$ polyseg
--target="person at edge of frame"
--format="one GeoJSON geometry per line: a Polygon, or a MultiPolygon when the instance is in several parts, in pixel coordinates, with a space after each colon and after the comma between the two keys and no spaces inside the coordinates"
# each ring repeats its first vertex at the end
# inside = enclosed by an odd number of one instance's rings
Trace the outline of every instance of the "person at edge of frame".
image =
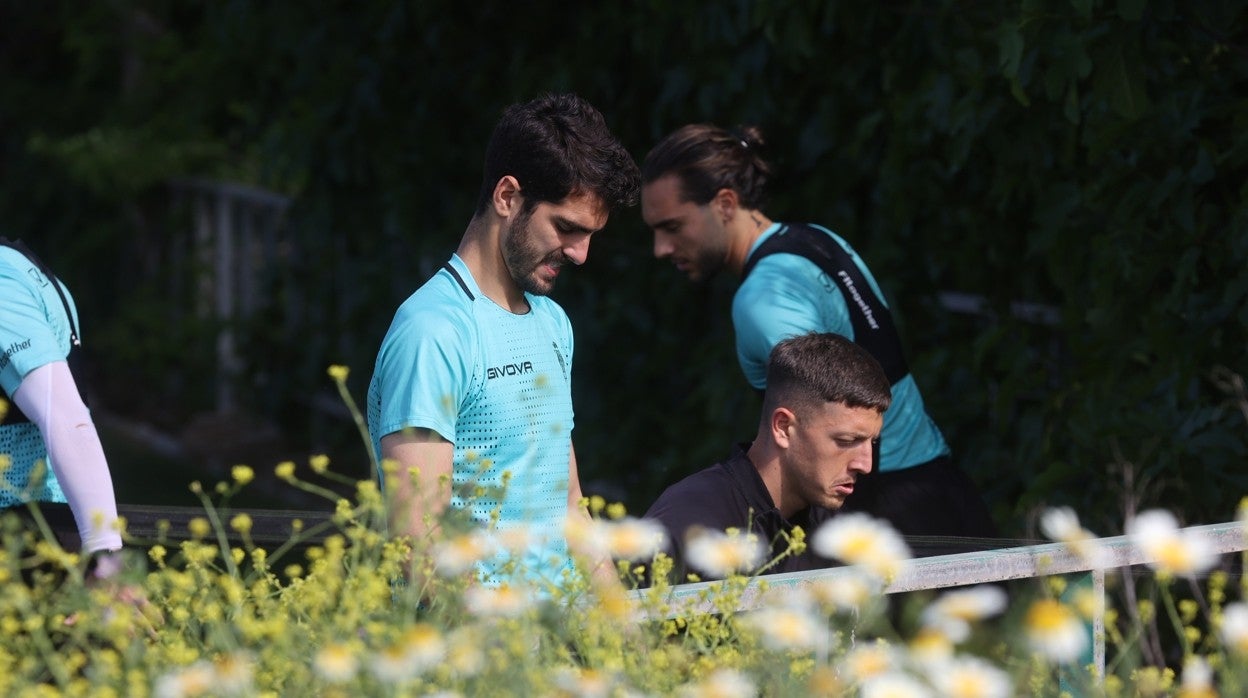
{"type": "Polygon", "coordinates": [[[121,534],[117,526],[118,515],[110,469],[82,388],[82,352],[77,309],[70,291],[21,240],[0,239],[0,377],[6,400],[0,410],[0,457],[8,460],[0,487],[0,508],[17,513],[30,527],[35,525],[28,506],[37,501],[40,514],[54,530],[77,528],[77,541],[68,535],[57,542],[89,556],[89,580],[111,580],[123,567],[121,534]]]}

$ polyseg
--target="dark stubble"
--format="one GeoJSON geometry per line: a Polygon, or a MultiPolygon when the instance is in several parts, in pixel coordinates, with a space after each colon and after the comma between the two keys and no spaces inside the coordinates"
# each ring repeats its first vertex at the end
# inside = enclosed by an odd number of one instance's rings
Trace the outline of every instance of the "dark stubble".
{"type": "Polygon", "coordinates": [[[560,249],[549,253],[543,253],[533,240],[530,225],[532,210],[521,212],[512,225],[507,238],[503,245],[504,260],[513,279],[523,291],[536,295],[548,295],[553,287],[553,283],[537,276],[537,269],[544,264],[550,264],[556,268],[569,261],[560,249]]]}

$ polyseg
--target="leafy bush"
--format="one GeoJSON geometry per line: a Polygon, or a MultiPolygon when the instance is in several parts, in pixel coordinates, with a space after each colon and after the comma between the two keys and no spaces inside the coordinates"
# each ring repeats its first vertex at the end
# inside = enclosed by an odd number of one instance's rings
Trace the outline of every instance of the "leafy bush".
{"type": "MultiPolygon", "coordinates": [[[[386,535],[383,495],[373,480],[358,481],[354,498],[342,498],[297,476],[294,463],[282,463],[276,475],[299,489],[322,493],[335,501],[335,513],[323,532],[294,525],[289,543],[267,551],[250,540],[251,517],[228,509],[228,501],[255,477],[250,467],[236,466],[214,500],[196,483],[205,511],[182,536],[168,531],[119,577],[104,583],[85,581],[83,560],[17,527],[9,516],[0,561],[0,690],[6,695],[178,696],[317,695],[790,696],[794,695],[1006,697],[1016,695],[1198,696],[1237,695],[1248,686],[1248,581],[1237,590],[1242,600],[1228,604],[1229,577],[1217,571],[1183,599],[1173,581],[1204,574],[1219,561],[1209,548],[1161,511],[1144,512],[1127,525],[1133,542],[1154,561],[1158,595],[1122,612],[1108,611],[1109,672],[1101,678],[1086,668],[1090,619],[1098,613],[1096,595],[1054,577],[1010,596],[996,585],[911,596],[901,614],[881,592],[906,559],[905,545],[887,526],[859,514],[835,518],[812,535],[789,538],[784,555],[809,545],[850,565],[843,573],[803,586],[770,586],[756,571],[767,563],[739,553],[741,544],[762,545],[745,530],[709,542],[699,568],[728,578],[679,596],[665,580],[660,529],[626,517],[623,506],[589,502],[598,519],[565,532],[579,549],[612,554],[624,581],[637,580],[653,565],[655,586],[637,591],[590,581],[582,563],[554,587],[525,586],[520,568],[506,581],[478,581],[475,565],[551,532],[465,528],[450,520],[426,541],[386,535]],[[1142,647],[1158,617],[1173,621],[1172,650],[1150,665],[1142,647]],[[421,584],[399,584],[413,564],[421,584]],[[751,611],[741,611],[744,596],[761,592],[751,611]]],[[[1106,564],[1099,542],[1068,509],[1046,513],[1043,530],[1095,566],[1106,564]]],[[[311,471],[332,477],[327,458],[312,458],[311,471]]],[[[1239,514],[1248,529],[1248,501],[1239,514]]]]}

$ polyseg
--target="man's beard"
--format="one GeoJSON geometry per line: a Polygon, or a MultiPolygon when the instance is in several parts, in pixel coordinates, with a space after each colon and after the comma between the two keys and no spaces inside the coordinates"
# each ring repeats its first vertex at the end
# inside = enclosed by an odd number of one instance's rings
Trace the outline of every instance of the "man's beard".
{"type": "Polygon", "coordinates": [[[547,295],[553,289],[553,281],[549,282],[537,276],[536,271],[541,265],[550,264],[557,268],[569,260],[560,249],[549,253],[542,253],[533,242],[530,228],[531,210],[521,212],[513,223],[503,247],[504,261],[514,281],[523,291],[536,295],[547,295]]]}

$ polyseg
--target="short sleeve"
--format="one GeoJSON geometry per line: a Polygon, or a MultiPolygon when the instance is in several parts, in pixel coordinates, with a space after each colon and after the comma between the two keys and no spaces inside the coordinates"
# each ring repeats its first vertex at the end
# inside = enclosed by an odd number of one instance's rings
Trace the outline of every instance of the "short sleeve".
{"type": "Polygon", "coordinates": [[[0,267],[0,385],[10,398],[27,374],[39,367],[66,358],[66,353],[49,322],[46,309],[41,299],[30,286],[33,281],[25,281],[11,275],[9,266],[0,267]]]}
{"type": "Polygon", "coordinates": [[[396,316],[379,352],[374,376],[380,395],[380,411],[375,439],[408,428],[426,428],[435,431],[451,442],[455,442],[457,417],[471,390],[473,383],[472,369],[476,347],[468,331],[471,323],[452,315],[404,305],[396,316]]]}

